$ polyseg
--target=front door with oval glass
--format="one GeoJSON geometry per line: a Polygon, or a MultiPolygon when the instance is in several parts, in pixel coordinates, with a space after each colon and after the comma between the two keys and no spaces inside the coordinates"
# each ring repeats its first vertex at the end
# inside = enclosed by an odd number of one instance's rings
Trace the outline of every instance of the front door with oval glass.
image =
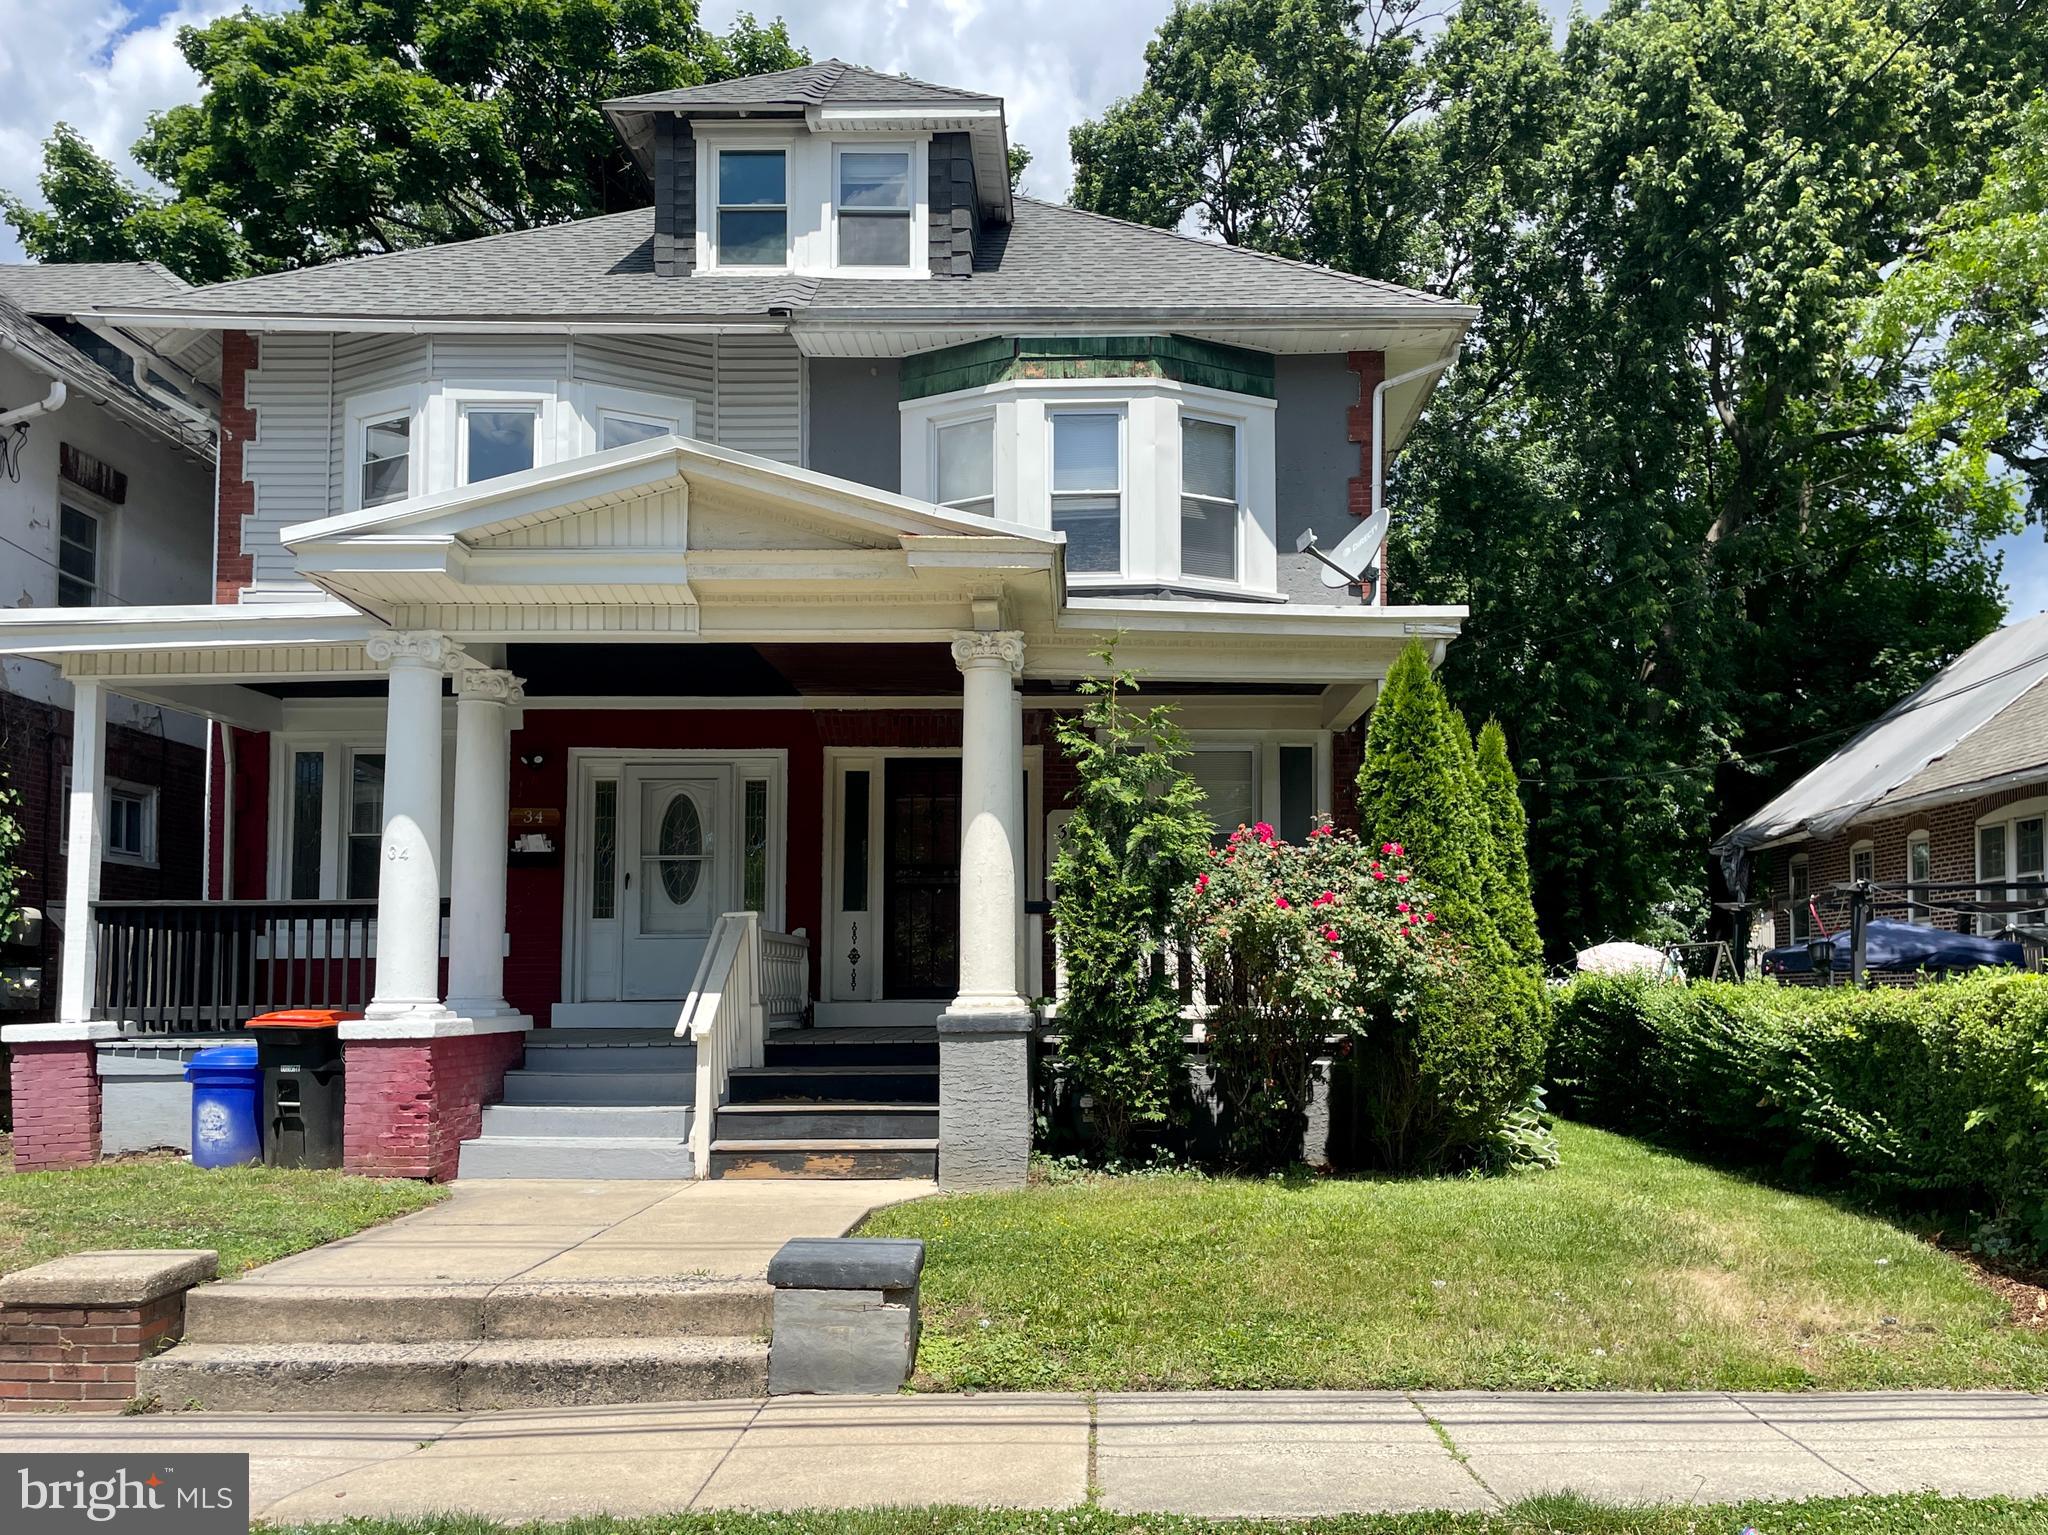
{"type": "Polygon", "coordinates": [[[677,998],[687,993],[711,929],[720,914],[734,907],[733,860],[728,853],[731,775],[729,770],[694,771],[684,776],[669,770],[629,767],[624,774],[621,835],[622,994],[627,999],[677,998]]]}

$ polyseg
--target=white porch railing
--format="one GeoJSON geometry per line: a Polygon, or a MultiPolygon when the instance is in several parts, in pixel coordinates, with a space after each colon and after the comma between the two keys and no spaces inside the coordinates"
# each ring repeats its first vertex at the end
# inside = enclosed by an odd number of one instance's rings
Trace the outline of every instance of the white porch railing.
{"type": "Polygon", "coordinates": [[[677,1024],[675,1035],[696,1044],[695,1091],[690,1143],[695,1177],[707,1177],[717,1108],[726,1100],[732,1071],[762,1065],[769,1025],[801,1019],[808,994],[808,939],[802,930],[788,934],[762,930],[757,912],[733,912],[720,917],[711,934],[677,1024]]]}

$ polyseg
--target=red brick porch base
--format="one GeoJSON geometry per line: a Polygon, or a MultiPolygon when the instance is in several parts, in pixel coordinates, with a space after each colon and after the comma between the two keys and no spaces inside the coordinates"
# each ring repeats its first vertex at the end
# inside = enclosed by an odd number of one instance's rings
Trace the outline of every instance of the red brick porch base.
{"type": "Polygon", "coordinates": [[[81,1253],[15,1272],[0,1284],[0,1413],[115,1411],[136,1397],[137,1365],[183,1335],[186,1291],[216,1273],[216,1254],[206,1250],[81,1253]]]}
{"type": "Polygon", "coordinates": [[[101,1135],[101,1091],[96,1069],[96,1049],[91,1039],[51,1041],[18,1041],[10,1043],[14,1166],[17,1173],[85,1166],[98,1160],[101,1135]]]}
{"type": "Polygon", "coordinates": [[[502,1097],[505,1073],[519,1061],[524,1041],[523,1031],[418,1039],[358,1039],[344,1041],[344,1168],[350,1173],[447,1181],[455,1177],[461,1141],[479,1135],[481,1109],[502,1097]]]}

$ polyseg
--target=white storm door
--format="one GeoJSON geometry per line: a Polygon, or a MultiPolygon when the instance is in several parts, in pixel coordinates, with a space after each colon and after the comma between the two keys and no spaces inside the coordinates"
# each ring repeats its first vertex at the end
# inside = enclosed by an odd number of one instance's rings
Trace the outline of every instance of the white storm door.
{"type": "Polygon", "coordinates": [[[721,913],[732,908],[734,860],[730,852],[731,771],[719,768],[679,774],[673,767],[627,767],[622,786],[627,821],[622,830],[622,996],[627,999],[682,999],[687,993],[712,928],[721,913]]]}

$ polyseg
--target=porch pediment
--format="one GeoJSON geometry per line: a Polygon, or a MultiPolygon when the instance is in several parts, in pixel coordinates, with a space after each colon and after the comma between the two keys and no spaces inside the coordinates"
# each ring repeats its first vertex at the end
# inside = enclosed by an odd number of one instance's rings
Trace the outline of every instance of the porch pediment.
{"type": "Polygon", "coordinates": [[[563,627],[697,632],[701,602],[723,596],[753,601],[782,591],[810,602],[897,589],[929,595],[933,582],[958,584],[964,572],[1052,572],[1059,546],[1044,533],[942,509],[814,472],[672,436],[387,506],[296,525],[283,533],[303,575],[345,599],[393,622],[450,621],[448,610],[498,609],[486,627],[524,629],[563,627]]]}

